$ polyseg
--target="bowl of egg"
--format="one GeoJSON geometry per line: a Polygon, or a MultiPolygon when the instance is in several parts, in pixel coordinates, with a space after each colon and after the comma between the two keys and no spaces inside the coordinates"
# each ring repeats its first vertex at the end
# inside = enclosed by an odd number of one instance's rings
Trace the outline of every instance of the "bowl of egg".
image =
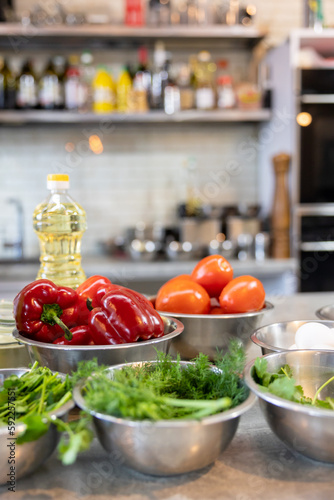
{"type": "Polygon", "coordinates": [[[251,336],[252,341],[261,348],[262,355],[291,350],[307,349],[318,350],[334,350],[334,321],[324,320],[298,320],[275,323],[263,326],[255,330],[251,336]]]}

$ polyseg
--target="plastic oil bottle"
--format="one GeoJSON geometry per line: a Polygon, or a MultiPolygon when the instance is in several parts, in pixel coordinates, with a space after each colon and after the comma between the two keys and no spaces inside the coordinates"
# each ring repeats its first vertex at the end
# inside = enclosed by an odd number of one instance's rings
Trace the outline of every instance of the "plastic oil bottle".
{"type": "Polygon", "coordinates": [[[93,95],[93,111],[96,113],[108,113],[114,111],[116,103],[115,88],[114,82],[112,77],[107,70],[105,66],[100,65],[94,78],[92,83],[93,95]]]}
{"type": "Polygon", "coordinates": [[[50,191],[49,196],[35,208],[33,215],[33,227],[39,239],[40,249],[40,268],[36,279],[44,278],[49,279],[58,285],[67,286],[76,289],[86,278],[81,265],[81,239],[87,227],[86,222],[86,215],[84,209],[77,203],[72,198],[68,193],[69,185],[69,176],[64,174],[49,174],[47,178],[47,187],[50,191]]]}
{"type": "Polygon", "coordinates": [[[130,93],[132,86],[132,81],[129,73],[125,66],[123,67],[118,79],[117,84],[116,90],[117,100],[117,110],[120,112],[129,112],[129,101],[130,93]]]}

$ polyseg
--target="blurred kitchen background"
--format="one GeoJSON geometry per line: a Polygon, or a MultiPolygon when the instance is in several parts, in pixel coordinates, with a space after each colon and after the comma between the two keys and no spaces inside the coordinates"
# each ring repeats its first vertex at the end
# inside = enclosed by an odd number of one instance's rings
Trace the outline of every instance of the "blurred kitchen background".
{"type": "MultiPolygon", "coordinates": [[[[334,290],[329,271],[334,270],[330,237],[334,215],[332,190],[325,196],[301,198],[302,156],[316,162],[305,146],[323,140],[315,134],[304,137],[300,130],[307,122],[307,115],[321,116],[323,107],[303,110],[308,100],[298,98],[303,94],[317,97],[307,105],[324,104],[323,96],[332,94],[334,43],[334,3],[329,0],[321,2],[258,0],[240,2],[235,0],[71,0],[40,2],[33,0],[0,0],[0,90],[7,80],[7,90],[0,99],[0,273],[3,280],[33,280],[38,268],[39,246],[32,225],[32,211],[46,196],[46,177],[49,172],[70,174],[70,194],[86,209],[88,228],[82,242],[83,266],[87,274],[101,274],[145,292],[154,292],[161,282],[177,274],[190,272],[198,258],[211,253],[220,253],[233,262],[236,274],[253,274],[263,280],[269,293],[334,290]],[[113,95],[112,101],[99,107],[93,101],[98,76],[113,95]],[[324,240],[328,247],[315,248],[302,245],[324,240]],[[327,89],[316,87],[327,74],[327,89]],[[302,74],[311,76],[303,86],[302,74]],[[312,11],[309,4],[317,4],[317,12],[312,11]],[[314,234],[320,225],[324,234],[314,234]]],[[[310,179],[309,190],[317,185],[316,174],[311,167],[305,174],[310,179]]],[[[331,115],[327,112],[321,127],[327,129],[331,115]]],[[[324,162],[329,166],[331,149],[327,147],[328,153],[324,162]]],[[[334,141],[327,132],[326,143],[334,141]]]]}

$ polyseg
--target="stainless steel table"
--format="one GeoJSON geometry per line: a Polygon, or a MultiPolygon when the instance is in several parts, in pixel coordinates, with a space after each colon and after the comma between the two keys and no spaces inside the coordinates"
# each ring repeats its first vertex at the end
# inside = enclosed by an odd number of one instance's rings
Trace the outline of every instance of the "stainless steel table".
{"type": "MultiPolygon", "coordinates": [[[[293,500],[297,499],[310,500],[328,500],[333,498],[334,484],[334,465],[312,461],[289,451],[270,430],[257,404],[249,412],[242,416],[236,435],[228,448],[213,465],[194,473],[166,478],[161,478],[142,475],[124,467],[117,457],[107,455],[96,440],[90,450],[81,455],[74,466],[63,467],[60,463],[55,454],[32,476],[17,482],[15,493],[8,492],[4,486],[0,491],[0,499],[49,500],[72,500],[82,498],[86,500],[103,500],[107,499],[120,500],[201,500],[205,499],[248,500],[293,500]]],[[[296,319],[315,319],[315,310],[321,306],[334,303],[334,293],[315,293],[310,294],[298,294],[287,297],[267,297],[275,304],[275,309],[265,317],[263,323],[296,319]]],[[[248,357],[253,358],[260,354],[256,346],[248,345],[248,357]]]]}

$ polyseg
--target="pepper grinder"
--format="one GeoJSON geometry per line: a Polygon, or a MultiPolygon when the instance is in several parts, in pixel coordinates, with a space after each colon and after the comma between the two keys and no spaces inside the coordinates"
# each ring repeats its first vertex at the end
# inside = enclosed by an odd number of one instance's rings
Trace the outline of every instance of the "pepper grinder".
{"type": "Polygon", "coordinates": [[[273,204],[271,217],[272,233],[272,256],[275,258],[290,258],[290,204],[287,177],[291,156],[285,153],[281,153],[273,157],[273,163],[275,175],[275,186],[273,204]]]}

